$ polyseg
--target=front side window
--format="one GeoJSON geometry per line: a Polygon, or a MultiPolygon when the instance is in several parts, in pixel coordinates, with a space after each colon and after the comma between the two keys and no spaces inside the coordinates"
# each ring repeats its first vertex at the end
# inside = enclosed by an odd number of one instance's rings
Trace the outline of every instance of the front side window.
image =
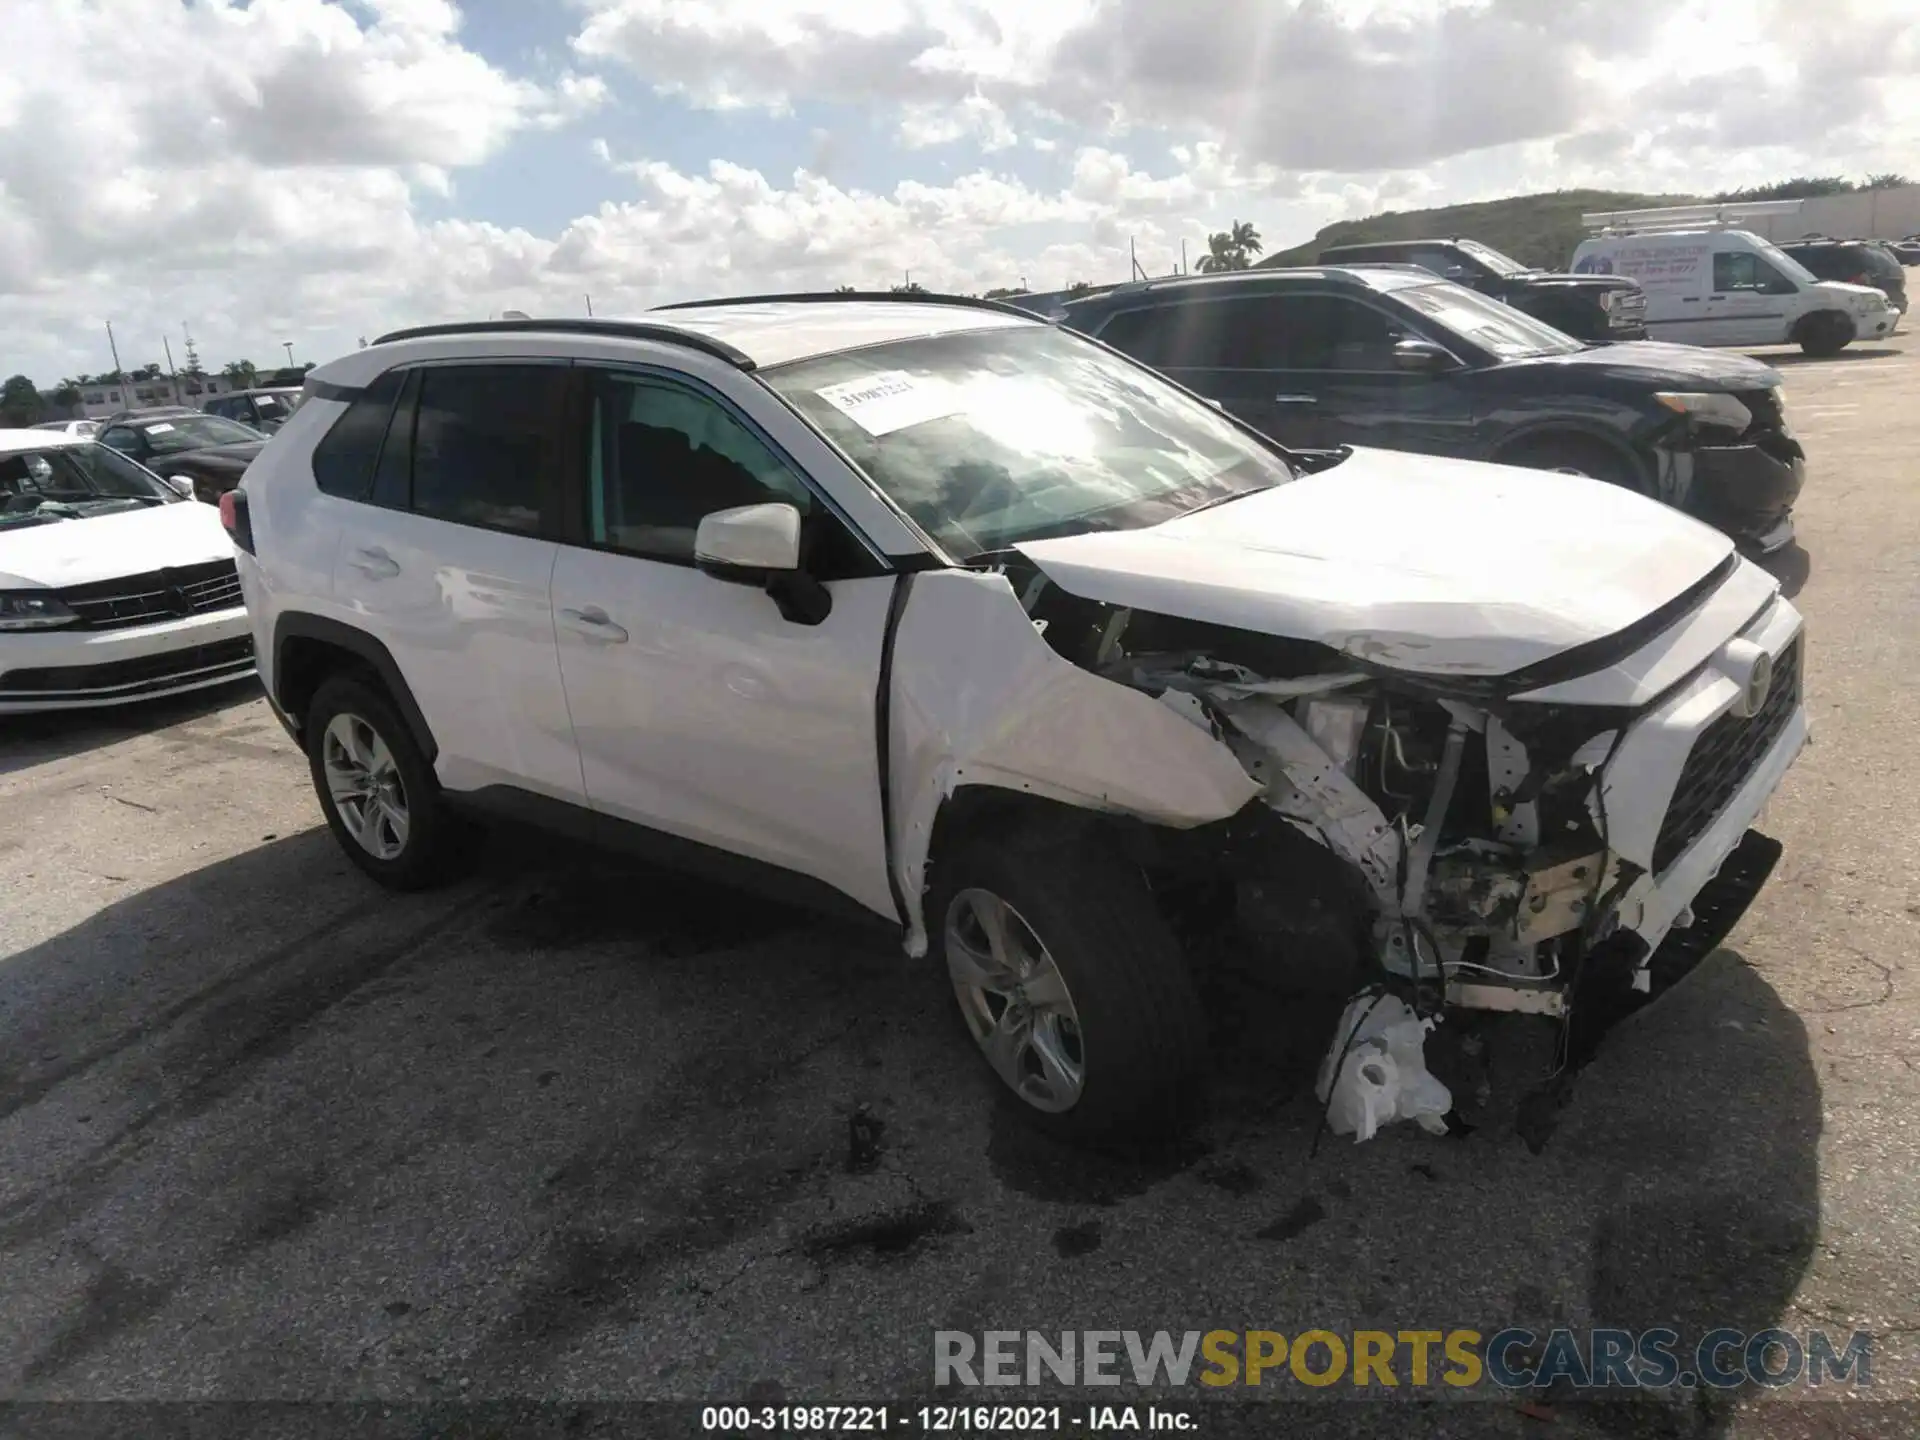
{"type": "MultiPolygon", "coordinates": [[[[1715,251],[1713,258],[1713,287],[1716,292],[1733,291],[1756,291],[1764,293],[1787,293],[1797,288],[1784,274],[1758,255],[1749,251],[1715,251]]],[[[1790,259],[1782,253],[1781,259],[1790,259]]]]}
{"type": "Polygon", "coordinates": [[[1408,286],[1394,291],[1394,298],[1411,307],[1440,332],[1443,342],[1449,334],[1506,360],[1572,353],[1585,348],[1580,341],[1511,306],[1454,283],[1408,286]]]}
{"type": "Polygon", "coordinates": [[[0,455],[0,528],[77,519],[186,501],[137,465],[105,445],[89,444],[0,455]]]}
{"type": "Polygon", "coordinates": [[[785,502],[808,514],[812,496],[795,472],[752,431],[714,398],[672,382],[641,375],[604,373],[596,377],[593,438],[588,467],[588,534],[593,543],[653,558],[690,564],[699,520],[717,511],[756,504],[785,502]]]}
{"type": "Polygon", "coordinates": [[[1202,506],[1288,482],[1294,476],[1279,452],[1150,372],[1056,327],[1022,325],[883,344],[772,368],[761,376],[862,469],[874,484],[952,554],[967,558],[1034,538],[1152,525],[1202,506]]]}

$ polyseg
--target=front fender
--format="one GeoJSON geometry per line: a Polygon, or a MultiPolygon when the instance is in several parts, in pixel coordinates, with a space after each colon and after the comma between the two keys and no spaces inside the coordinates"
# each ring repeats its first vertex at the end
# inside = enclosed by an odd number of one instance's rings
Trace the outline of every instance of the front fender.
{"type": "Polygon", "coordinates": [[[1232,816],[1262,790],[1228,748],[1203,728],[1153,697],[1082,670],[1049,648],[1004,576],[963,570],[938,570],[917,574],[895,637],[891,678],[888,793],[894,843],[889,863],[904,901],[907,949],[915,956],[925,952],[924,893],[930,848],[940,807],[960,787],[980,785],[1184,829],[1232,816]]]}

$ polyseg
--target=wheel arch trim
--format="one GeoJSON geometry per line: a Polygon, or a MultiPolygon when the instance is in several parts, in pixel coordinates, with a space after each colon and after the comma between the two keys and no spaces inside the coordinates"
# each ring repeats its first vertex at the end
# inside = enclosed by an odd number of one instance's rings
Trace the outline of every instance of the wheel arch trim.
{"type": "Polygon", "coordinates": [[[277,618],[273,636],[273,704],[294,729],[295,736],[305,742],[305,718],[302,710],[289,703],[287,655],[292,641],[309,640],[344,651],[371,668],[383,684],[429,765],[438,759],[438,747],[430,727],[395,659],[381,641],[361,630],[329,617],[288,611],[277,618]]]}

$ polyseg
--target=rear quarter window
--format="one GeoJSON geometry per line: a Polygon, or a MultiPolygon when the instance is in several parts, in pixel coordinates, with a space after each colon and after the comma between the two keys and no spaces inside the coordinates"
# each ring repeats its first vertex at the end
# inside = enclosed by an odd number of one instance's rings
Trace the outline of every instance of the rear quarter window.
{"type": "Polygon", "coordinates": [[[394,370],[383,373],[348,407],[316,445],[311,462],[317,486],[324,493],[341,498],[364,501],[370,497],[375,469],[393,407],[404,377],[401,371],[394,370]]]}

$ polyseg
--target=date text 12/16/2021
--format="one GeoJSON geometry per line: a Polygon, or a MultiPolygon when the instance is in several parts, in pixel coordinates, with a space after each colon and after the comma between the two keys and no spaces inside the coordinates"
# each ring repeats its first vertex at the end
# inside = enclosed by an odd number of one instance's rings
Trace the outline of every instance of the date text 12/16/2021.
{"type": "Polygon", "coordinates": [[[1058,1435],[1076,1433],[1133,1432],[1182,1433],[1198,1429],[1194,1417],[1186,1410],[1155,1405],[1125,1403],[1076,1406],[938,1405],[909,1408],[863,1405],[708,1406],[700,1412],[703,1431],[740,1435],[775,1432],[833,1434],[904,1432],[935,1435],[1013,1434],[1058,1435]]]}

